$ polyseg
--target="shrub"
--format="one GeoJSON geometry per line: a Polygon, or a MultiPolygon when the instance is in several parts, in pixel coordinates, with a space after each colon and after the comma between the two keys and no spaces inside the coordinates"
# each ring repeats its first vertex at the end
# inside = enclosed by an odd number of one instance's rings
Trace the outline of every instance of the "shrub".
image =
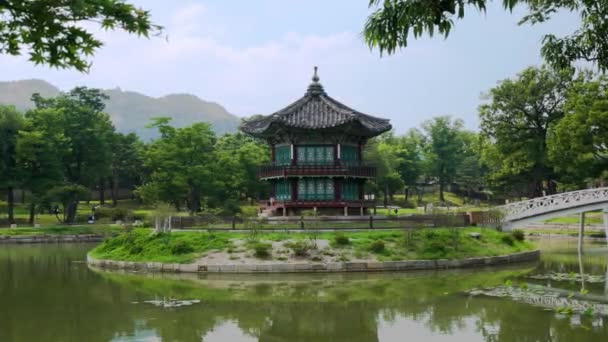
{"type": "Polygon", "coordinates": [[[342,245],[342,246],[351,244],[350,243],[350,238],[341,233],[336,233],[334,240],[337,246],[338,245],[342,245]]]}
{"type": "Polygon", "coordinates": [[[515,240],[520,241],[520,242],[525,240],[525,233],[521,230],[517,229],[512,231],[512,235],[515,240]]]}
{"type": "Polygon", "coordinates": [[[118,208],[120,207],[112,208],[104,207],[100,207],[95,210],[95,215],[96,219],[100,219],[104,218],[113,221],[119,220],[123,220],[132,219],[133,215],[132,211],[125,208],[118,208]]]}
{"type": "Polygon", "coordinates": [[[173,241],[170,245],[170,249],[172,254],[175,255],[179,255],[186,254],[190,253],[194,251],[194,249],[188,242],[184,241],[173,241]]]}
{"type": "Polygon", "coordinates": [[[510,246],[513,246],[515,242],[514,237],[513,239],[512,235],[504,235],[503,237],[502,235],[501,241],[506,244],[510,246]]]}
{"type": "Polygon", "coordinates": [[[310,244],[305,241],[297,241],[295,242],[291,242],[286,244],[285,243],[286,247],[291,248],[296,256],[306,256],[311,248],[310,244]]]}
{"type": "Polygon", "coordinates": [[[383,241],[381,240],[376,240],[370,245],[370,249],[372,252],[379,253],[383,252],[385,249],[385,245],[383,241]]]}
{"type": "Polygon", "coordinates": [[[266,243],[256,242],[253,246],[255,256],[259,258],[266,258],[270,256],[270,250],[272,246],[270,244],[266,243]]]}

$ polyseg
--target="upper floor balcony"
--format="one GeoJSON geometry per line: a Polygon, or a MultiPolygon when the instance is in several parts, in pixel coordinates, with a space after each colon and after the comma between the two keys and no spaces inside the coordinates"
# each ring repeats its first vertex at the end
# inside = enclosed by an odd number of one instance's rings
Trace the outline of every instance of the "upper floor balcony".
{"type": "Polygon", "coordinates": [[[334,176],[343,177],[374,178],[376,175],[376,167],[359,162],[349,162],[335,161],[330,163],[310,163],[294,162],[293,164],[279,163],[274,163],[262,166],[259,173],[259,179],[265,179],[291,177],[314,176],[334,176]]]}

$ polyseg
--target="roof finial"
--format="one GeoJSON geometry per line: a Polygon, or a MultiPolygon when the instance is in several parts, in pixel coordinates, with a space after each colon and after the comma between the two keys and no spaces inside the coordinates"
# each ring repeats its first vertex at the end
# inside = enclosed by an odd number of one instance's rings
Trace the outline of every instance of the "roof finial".
{"type": "Polygon", "coordinates": [[[314,66],[314,74],[312,80],[313,82],[318,83],[320,79],[319,78],[317,72],[318,71],[318,67],[316,66],[314,66]]]}

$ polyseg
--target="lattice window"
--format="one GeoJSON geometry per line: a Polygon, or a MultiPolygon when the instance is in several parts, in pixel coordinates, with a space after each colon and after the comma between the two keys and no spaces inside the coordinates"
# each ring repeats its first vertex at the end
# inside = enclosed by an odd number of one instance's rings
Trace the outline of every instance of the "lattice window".
{"type": "Polygon", "coordinates": [[[292,147],[283,145],[284,146],[279,146],[275,147],[275,163],[278,165],[289,165],[291,161],[291,148],[292,147]]]}
{"type": "Polygon", "coordinates": [[[291,185],[289,181],[287,180],[278,180],[276,184],[276,199],[280,201],[289,200],[291,200],[291,185]]]}

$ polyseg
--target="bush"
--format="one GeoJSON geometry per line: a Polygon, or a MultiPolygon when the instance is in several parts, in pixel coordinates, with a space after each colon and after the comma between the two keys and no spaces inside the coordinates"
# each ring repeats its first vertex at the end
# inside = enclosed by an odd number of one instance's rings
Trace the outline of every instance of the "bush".
{"type": "Polygon", "coordinates": [[[512,231],[512,235],[515,240],[520,241],[520,242],[525,240],[525,233],[521,230],[517,229],[512,231]]]}
{"type": "Polygon", "coordinates": [[[504,235],[503,237],[502,235],[501,241],[506,244],[510,246],[513,246],[515,242],[515,241],[512,235],[504,235]]]}
{"type": "Polygon", "coordinates": [[[96,209],[95,214],[96,219],[101,219],[103,218],[111,220],[109,221],[123,220],[132,219],[133,215],[132,211],[125,208],[118,208],[120,207],[112,208],[104,207],[100,207],[96,209]]]}
{"type": "Polygon", "coordinates": [[[188,242],[184,241],[173,241],[170,245],[170,249],[172,254],[175,255],[179,255],[186,254],[190,253],[194,251],[194,249],[188,242]]]}
{"type": "Polygon", "coordinates": [[[370,250],[375,253],[380,253],[384,251],[385,249],[385,243],[381,240],[375,240],[370,246],[370,250]]]}
{"type": "Polygon", "coordinates": [[[266,258],[270,256],[270,250],[272,246],[270,245],[271,244],[258,242],[253,245],[254,253],[256,257],[261,258],[266,258]]]}
{"type": "Polygon", "coordinates": [[[294,242],[291,242],[287,244],[286,245],[285,243],[286,247],[291,248],[296,256],[306,256],[311,248],[310,244],[305,241],[298,241],[294,242]]]}
{"type": "Polygon", "coordinates": [[[342,245],[342,246],[351,244],[350,243],[350,239],[348,237],[341,233],[336,233],[334,240],[337,245],[342,245]]]}

